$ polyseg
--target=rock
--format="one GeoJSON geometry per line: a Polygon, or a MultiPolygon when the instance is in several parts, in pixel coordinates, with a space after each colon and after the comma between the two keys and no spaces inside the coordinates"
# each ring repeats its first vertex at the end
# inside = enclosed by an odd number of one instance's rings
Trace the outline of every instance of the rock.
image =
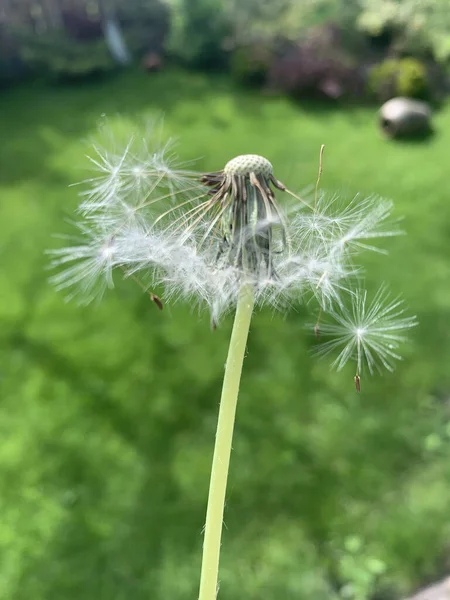
{"type": "Polygon", "coordinates": [[[433,585],[432,585],[419,592],[415,595],[406,600],[450,600],[450,577],[438,583],[433,585]]]}
{"type": "Polygon", "coordinates": [[[383,132],[390,137],[397,137],[426,134],[431,132],[431,110],[429,106],[426,102],[411,99],[404,97],[397,97],[388,101],[380,108],[379,115],[380,126],[383,132]]]}

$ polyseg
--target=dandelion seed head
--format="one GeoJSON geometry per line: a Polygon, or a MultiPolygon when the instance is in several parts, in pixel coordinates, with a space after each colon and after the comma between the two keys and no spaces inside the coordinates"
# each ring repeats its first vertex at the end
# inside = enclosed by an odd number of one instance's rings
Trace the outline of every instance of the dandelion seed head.
{"type": "Polygon", "coordinates": [[[374,244],[376,240],[401,233],[391,218],[392,203],[376,197],[356,196],[348,202],[338,195],[329,195],[315,189],[313,201],[309,201],[289,191],[275,176],[272,164],[267,158],[254,154],[241,155],[229,160],[221,170],[200,174],[189,169],[189,163],[180,162],[174,150],[174,140],[163,141],[153,130],[152,135],[134,135],[121,149],[115,142],[105,146],[95,142],[90,160],[96,174],[84,182],[79,211],[83,218],[78,225],[82,240],[72,240],[67,247],[51,251],[53,267],[64,269],[51,278],[58,289],[70,288],[69,296],[80,295],[87,301],[100,296],[113,284],[113,272],[118,268],[124,276],[135,280],[150,293],[153,286],[163,286],[165,303],[181,299],[195,306],[207,306],[215,327],[226,313],[234,308],[243,283],[253,286],[256,306],[270,305],[280,311],[300,302],[318,302],[320,314],[328,312],[330,320],[315,324],[314,329],[322,337],[333,336],[321,346],[320,353],[339,352],[333,366],[341,369],[351,358],[356,360],[358,378],[364,362],[371,373],[381,366],[391,370],[405,331],[416,323],[404,314],[400,301],[388,299],[384,290],[370,304],[365,293],[354,286],[362,271],[355,261],[362,250],[385,251],[374,244]]]}

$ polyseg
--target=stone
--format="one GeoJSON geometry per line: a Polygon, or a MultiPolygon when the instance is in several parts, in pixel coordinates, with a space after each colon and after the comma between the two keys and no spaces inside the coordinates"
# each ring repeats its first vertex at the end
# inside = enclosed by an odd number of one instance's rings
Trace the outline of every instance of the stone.
{"type": "Polygon", "coordinates": [[[397,97],[387,101],[380,109],[379,114],[379,122],[382,130],[388,137],[405,137],[410,136],[425,135],[431,132],[431,110],[428,103],[404,97],[397,97]]]}
{"type": "Polygon", "coordinates": [[[422,590],[413,596],[412,596],[406,600],[450,600],[450,576],[449,578],[428,587],[422,590]]]}

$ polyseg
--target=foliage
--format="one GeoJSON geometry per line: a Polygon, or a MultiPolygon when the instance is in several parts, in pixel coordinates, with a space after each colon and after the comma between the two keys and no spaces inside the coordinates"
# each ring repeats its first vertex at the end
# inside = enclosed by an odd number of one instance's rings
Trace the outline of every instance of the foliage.
{"type": "Polygon", "coordinates": [[[337,564],[337,569],[338,575],[343,584],[339,591],[342,600],[367,600],[372,597],[377,588],[377,584],[386,571],[386,565],[376,557],[371,555],[363,545],[361,538],[353,535],[345,539],[342,548],[338,553],[339,557],[337,564]]]}
{"type": "Polygon", "coordinates": [[[8,84],[18,80],[26,74],[25,69],[20,59],[19,48],[17,41],[6,27],[0,24],[0,86],[8,84]]]}
{"type": "Polygon", "coordinates": [[[54,77],[80,77],[97,73],[107,72],[115,68],[115,63],[103,38],[99,38],[89,42],[76,40],[68,38],[65,32],[55,32],[41,35],[22,36],[21,54],[23,62],[33,70],[54,77]]]}
{"type": "Polygon", "coordinates": [[[397,78],[396,82],[398,94],[403,96],[420,97],[426,96],[427,92],[427,78],[426,69],[423,63],[413,58],[404,58],[399,61],[397,78]]]}
{"type": "Polygon", "coordinates": [[[130,71],[92,86],[22,87],[4,92],[0,99],[1,238],[0,303],[1,426],[0,471],[2,512],[0,517],[1,587],[4,598],[44,600],[124,600],[183,600],[197,596],[206,497],[223,367],[231,322],[211,333],[208,316],[199,317],[190,305],[160,311],[129,281],[123,282],[97,306],[80,309],[49,287],[45,249],[62,245],[53,235],[77,206],[77,188],[68,186],[90,172],[80,159],[86,139],[95,132],[102,112],[110,116],[110,124],[125,136],[139,122],[164,110],[166,131],[182,138],[178,149],[185,160],[201,156],[194,168],[214,171],[232,156],[257,150],[271,159],[281,180],[298,190],[316,182],[320,144],[326,143],[321,186],[326,189],[392,197],[408,235],[388,240],[394,260],[368,259],[371,274],[400,289],[420,322],[407,355],[393,376],[362,378],[360,395],[353,388],[353,370],[331,374],[327,364],[309,356],[314,342],[304,330],[304,310],[278,318],[270,309],[256,314],[250,335],[232,457],[221,577],[223,594],[230,600],[335,599],[346,582],[364,592],[367,568],[373,574],[374,559],[387,567],[372,586],[391,585],[397,598],[435,576],[448,553],[450,464],[448,315],[450,310],[448,167],[442,159],[450,143],[450,109],[446,106],[435,118],[439,135],[423,144],[390,144],[378,134],[374,109],[326,110],[315,103],[301,105],[239,89],[223,79],[166,70],[156,80],[130,71]],[[356,552],[348,539],[356,534],[362,543],[356,552]]]}
{"type": "Polygon", "coordinates": [[[298,2],[291,0],[247,0],[243,2],[239,0],[169,0],[172,10],[173,25],[172,46],[174,52],[190,64],[214,64],[214,60],[221,66],[224,61],[224,50],[247,49],[238,53],[239,57],[250,48],[271,48],[280,42],[295,41],[310,28],[328,22],[335,21],[341,23],[344,27],[351,21],[356,5],[356,0],[347,0],[341,3],[330,0],[315,0],[311,2],[298,2]]]}
{"type": "Polygon", "coordinates": [[[311,30],[302,41],[290,46],[273,64],[268,77],[268,84],[271,88],[284,91],[297,96],[322,96],[334,99],[358,94],[362,89],[362,78],[357,65],[343,48],[341,40],[341,32],[339,28],[328,25],[311,30]]]}
{"type": "Polygon", "coordinates": [[[244,2],[237,0],[224,0],[237,41],[286,39],[294,41],[307,30],[312,27],[330,22],[334,22],[349,31],[357,27],[372,36],[378,36],[387,31],[391,32],[397,48],[419,57],[431,50],[437,61],[445,62],[450,56],[450,13],[447,0],[310,0],[306,2],[297,2],[293,0],[248,0],[244,2]]]}
{"type": "Polygon", "coordinates": [[[187,65],[202,68],[222,68],[226,61],[226,46],[225,41],[229,32],[229,26],[221,0],[171,0],[172,8],[172,16],[171,39],[169,46],[170,52],[187,65]]]}
{"type": "Polygon", "coordinates": [[[292,0],[254,0],[243,2],[236,0],[225,0],[230,8],[230,14],[234,15],[233,22],[245,40],[254,36],[268,38],[279,37],[294,40],[310,27],[323,24],[331,21],[347,29],[351,29],[357,26],[371,35],[377,36],[387,30],[392,31],[397,44],[407,51],[419,56],[430,49],[437,60],[444,61],[450,57],[450,13],[447,0],[311,0],[307,2],[296,2],[292,0]]]}
{"type": "Polygon", "coordinates": [[[106,23],[114,21],[123,36],[127,48],[134,58],[140,59],[144,54],[150,51],[162,53],[169,26],[169,13],[166,5],[159,0],[134,0],[120,7],[114,12],[95,12],[91,14],[87,11],[87,6],[83,4],[62,7],[60,27],[49,27],[43,31],[37,31],[25,23],[18,25],[13,29],[15,42],[23,63],[32,71],[58,78],[79,77],[111,71],[117,66],[106,38],[106,23]]]}
{"type": "Polygon", "coordinates": [[[267,44],[255,44],[251,45],[241,46],[235,49],[232,54],[230,64],[230,71],[232,76],[237,80],[245,83],[261,85],[266,81],[268,72],[274,60],[274,50],[267,44]]]}
{"type": "Polygon", "coordinates": [[[357,5],[357,0],[346,0],[338,2],[334,0],[314,0],[306,2],[300,2],[293,0],[247,0],[243,2],[239,0],[224,0],[224,5],[232,27],[233,40],[237,45],[254,42],[273,42],[279,40],[286,40],[295,41],[306,31],[310,28],[330,22],[338,22],[344,25],[350,22],[357,5]]]}
{"type": "Polygon", "coordinates": [[[170,30],[170,24],[171,18],[170,11],[166,3],[162,0],[133,0],[132,2],[120,3],[117,8],[117,16],[121,25],[127,44],[131,51],[134,57],[141,58],[144,53],[153,52],[160,54],[164,52],[170,30]]]}
{"type": "Polygon", "coordinates": [[[404,96],[416,98],[426,98],[429,94],[429,89],[426,68],[422,62],[413,58],[406,58],[400,59],[390,58],[373,67],[370,74],[368,83],[370,92],[376,96],[379,100],[384,101],[396,96],[404,96]]]}
{"type": "Polygon", "coordinates": [[[419,55],[431,50],[435,58],[440,61],[446,61],[450,56],[450,12],[448,8],[448,0],[360,0],[361,8],[357,21],[361,28],[373,35],[378,35],[385,30],[394,30],[397,42],[405,51],[419,55]]]}

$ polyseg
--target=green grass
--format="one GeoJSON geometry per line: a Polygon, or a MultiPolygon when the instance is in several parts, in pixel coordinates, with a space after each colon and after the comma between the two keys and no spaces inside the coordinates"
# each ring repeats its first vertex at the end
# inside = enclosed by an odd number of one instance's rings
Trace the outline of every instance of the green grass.
{"type": "Polygon", "coordinates": [[[0,394],[0,600],[194,600],[197,594],[205,507],[220,388],[231,320],[212,333],[207,315],[199,315],[188,306],[168,306],[162,313],[130,282],[122,282],[98,304],[81,309],[48,286],[44,250],[61,244],[52,234],[72,231],[66,221],[77,205],[77,189],[67,185],[86,177],[83,139],[93,135],[104,113],[114,122],[121,117],[129,127],[164,111],[167,133],[180,136],[179,152],[183,159],[200,157],[197,168],[216,170],[236,154],[254,152],[267,156],[275,166],[277,177],[298,190],[315,182],[320,144],[326,143],[322,187],[332,191],[374,193],[393,198],[409,235],[389,241],[389,257],[367,256],[367,285],[372,289],[382,281],[404,296],[420,322],[395,374],[363,379],[360,396],[353,390],[353,366],[338,375],[309,354],[314,341],[304,328],[307,317],[304,307],[282,316],[267,309],[255,315],[245,365],[232,460],[223,547],[220,599],[227,600],[333,599],[329,586],[340,578],[365,585],[368,558],[383,560],[388,571],[378,585],[403,592],[442,572],[449,537],[450,433],[449,421],[450,359],[450,206],[447,150],[450,145],[450,106],[435,116],[436,136],[423,143],[392,143],[380,137],[373,109],[340,109],[303,105],[234,88],[227,80],[180,72],[168,72],[149,77],[132,73],[91,85],[47,88],[33,85],[3,93],[0,99],[0,394]],[[362,548],[353,556],[347,539],[358,536],[362,548]]]}

